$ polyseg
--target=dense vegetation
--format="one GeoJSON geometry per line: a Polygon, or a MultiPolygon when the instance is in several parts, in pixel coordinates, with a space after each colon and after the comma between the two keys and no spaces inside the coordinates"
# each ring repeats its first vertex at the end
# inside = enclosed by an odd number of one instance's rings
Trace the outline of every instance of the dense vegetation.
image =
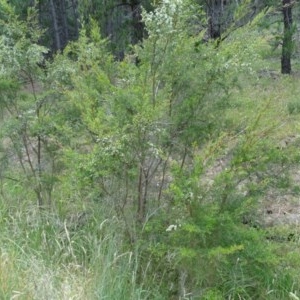
{"type": "Polygon", "coordinates": [[[29,1],[0,1],[0,104],[1,108],[0,151],[0,299],[300,299],[299,218],[299,117],[299,37],[296,26],[287,16],[293,11],[297,15],[297,4],[284,0],[280,9],[269,1],[237,1],[229,8],[213,8],[209,1],[175,0],[124,4],[132,9],[143,4],[125,27],[126,14],[109,24],[107,10],[97,10],[96,1],[60,1],[62,10],[57,9],[58,1],[37,1],[36,7],[29,1]],[[51,19],[44,8],[49,7],[51,19]],[[221,15],[223,21],[216,24],[221,15]]]}

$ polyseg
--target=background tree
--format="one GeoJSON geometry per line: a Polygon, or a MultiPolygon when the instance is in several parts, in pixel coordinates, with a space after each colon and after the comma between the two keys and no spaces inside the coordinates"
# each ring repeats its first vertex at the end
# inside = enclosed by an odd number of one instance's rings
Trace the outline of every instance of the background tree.
{"type": "Polygon", "coordinates": [[[292,6],[294,5],[294,1],[290,0],[283,0],[282,3],[283,24],[284,28],[282,44],[281,70],[282,74],[290,74],[291,72],[291,58],[293,50],[293,37],[294,29],[292,13],[292,6]]]}
{"type": "Polygon", "coordinates": [[[131,45],[135,44],[140,41],[141,41],[144,36],[144,27],[141,16],[142,8],[143,7],[148,10],[151,9],[150,0],[134,0],[122,1],[110,0],[108,1],[95,0],[87,2],[83,1],[79,3],[79,10],[84,23],[89,24],[91,19],[96,20],[101,28],[101,32],[104,37],[108,37],[111,43],[112,50],[118,59],[122,59],[126,50],[130,49],[131,45]]]}

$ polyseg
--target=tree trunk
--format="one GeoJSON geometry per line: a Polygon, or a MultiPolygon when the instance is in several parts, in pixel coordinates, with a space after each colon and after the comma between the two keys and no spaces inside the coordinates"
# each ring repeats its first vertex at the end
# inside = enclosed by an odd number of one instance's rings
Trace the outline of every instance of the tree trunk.
{"type": "Polygon", "coordinates": [[[79,25],[78,18],[77,3],[76,4],[74,0],[71,0],[71,2],[73,13],[75,29],[75,38],[76,40],[79,36],[79,25]]]}
{"type": "Polygon", "coordinates": [[[59,32],[57,16],[53,0],[49,0],[50,9],[52,18],[53,32],[55,42],[55,46],[56,50],[60,50],[61,48],[61,44],[59,32]]]}
{"type": "Polygon", "coordinates": [[[69,37],[68,23],[67,18],[67,12],[65,0],[60,0],[60,13],[62,21],[63,30],[64,34],[63,42],[63,46],[65,46],[68,42],[70,38],[69,37]]]}
{"type": "Polygon", "coordinates": [[[283,40],[282,47],[281,68],[281,73],[284,74],[290,74],[291,72],[291,59],[293,43],[293,28],[292,9],[293,1],[291,0],[282,0],[282,5],[283,19],[284,27],[283,40]]]}
{"type": "Polygon", "coordinates": [[[143,39],[144,31],[144,25],[142,19],[142,12],[141,3],[139,2],[132,2],[131,6],[132,12],[132,35],[131,42],[132,44],[136,44],[143,39]]]}
{"type": "Polygon", "coordinates": [[[218,0],[214,1],[210,1],[206,3],[208,3],[208,27],[209,37],[212,39],[216,39],[220,38],[221,34],[221,19],[223,6],[222,4],[222,0],[218,0]]]}

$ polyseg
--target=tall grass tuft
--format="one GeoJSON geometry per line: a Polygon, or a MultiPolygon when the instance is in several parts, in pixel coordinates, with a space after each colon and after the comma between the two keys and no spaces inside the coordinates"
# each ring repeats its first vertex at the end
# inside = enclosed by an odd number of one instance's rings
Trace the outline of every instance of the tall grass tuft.
{"type": "Polygon", "coordinates": [[[90,212],[86,222],[79,227],[74,224],[75,220],[64,219],[52,213],[42,212],[29,205],[11,209],[1,201],[1,222],[2,229],[0,235],[0,299],[49,299],[53,300],[76,299],[148,299],[148,293],[136,284],[137,268],[137,254],[133,251],[129,251],[123,238],[122,224],[114,217],[103,218],[103,214],[96,210],[90,212]]]}

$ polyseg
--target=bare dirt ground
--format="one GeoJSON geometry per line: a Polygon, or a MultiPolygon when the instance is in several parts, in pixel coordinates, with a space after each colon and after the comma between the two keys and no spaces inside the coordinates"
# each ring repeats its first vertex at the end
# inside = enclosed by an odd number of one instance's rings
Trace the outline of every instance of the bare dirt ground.
{"type": "MultiPolygon", "coordinates": [[[[299,193],[295,193],[291,188],[279,189],[281,188],[272,187],[265,193],[261,195],[261,199],[259,199],[259,208],[256,216],[254,222],[265,228],[284,225],[295,227],[300,226],[300,198],[299,193]]],[[[213,165],[208,168],[200,182],[209,189],[214,183],[215,178],[223,171],[230,167],[232,157],[228,154],[216,159],[213,165]]],[[[300,167],[296,165],[296,166],[288,168],[287,173],[291,187],[300,187],[300,167]]],[[[278,143],[278,148],[283,150],[294,143],[298,143],[300,139],[300,136],[292,136],[286,138],[278,143]]],[[[237,186],[238,191],[242,193],[246,196],[247,194],[245,187],[250,180],[255,182],[258,179],[254,177],[241,182],[237,186]]],[[[274,172],[274,176],[279,176],[282,168],[276,165],[269,168],[274,168],[274,170],[270,170],[270,172],[274,172]]]]}

